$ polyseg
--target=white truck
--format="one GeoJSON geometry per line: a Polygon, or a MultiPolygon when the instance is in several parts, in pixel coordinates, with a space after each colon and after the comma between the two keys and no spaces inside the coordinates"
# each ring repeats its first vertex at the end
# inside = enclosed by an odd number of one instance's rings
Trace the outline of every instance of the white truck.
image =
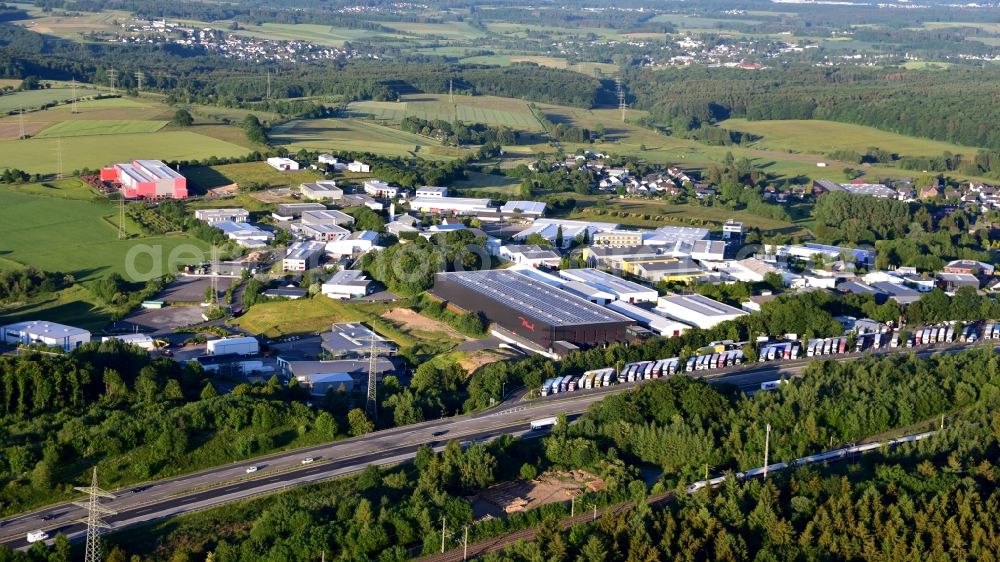
{"type": "Polygon", "coordinates": [[[36,530],[27,533],[26,539],[28,543],[33,543],[46,540],[50,537],[45,531],[41,530],[36,530]]]}
{"type": "Polygon", "coordinates": [[[550,428],[556,425],[557,421],[557,417],[551,417],[530,421],[530,429],[533,431],[537,431],[545,429],[550,428]]]}

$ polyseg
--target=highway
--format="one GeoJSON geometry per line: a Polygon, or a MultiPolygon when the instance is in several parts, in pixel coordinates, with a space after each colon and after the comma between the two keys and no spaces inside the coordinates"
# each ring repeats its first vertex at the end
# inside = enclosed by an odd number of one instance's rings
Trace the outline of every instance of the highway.
{"type": "MultiPolygon", "coordinates": [[[[622,392],[644,382],[638,381],[525,401],[521,392],[496,407],[487,411],[374,432],[364,436],[242,461],[176,477],[138,485],[114,491],[116,498],[101,503],[119,513],[106,517],[112,531],[314,482],[326,480],[361,470],[370,465],[394,464],[411,459],[418,447],[425,444],[441,449],[449,440],[467,441],[486,440],[501,434],[526,435],[530,420],[562,414],[578,414],[608,395],[622,392]],[[248,467],[258,467],[253,474],[246,473],[248,467]],[[312,463],[302,464],[305,458],[313,458],[312,463]]],[[[82,537],[84,526],[76,521],[85,517],[84,510],[70,503],[61,503],[0,521],[0,543],[13,548],[27,547],[26,532],[42,529],[52,535],[61,532],[72,540],[82,537]]],[[[690,373],[693,377],[707,379],[711,382],[732,384],[746,391],[759,389],[762,382],[800,375],[812,358],[778,363],[754,364],[722,370],[690,373]]],[[[966,348],[970,344],[953,344],[916,350],[919,357],[943,352],[952,353],[966,348]]],[[[840,361],[856,360],[865,353],[833,357],[840,361]]]]}

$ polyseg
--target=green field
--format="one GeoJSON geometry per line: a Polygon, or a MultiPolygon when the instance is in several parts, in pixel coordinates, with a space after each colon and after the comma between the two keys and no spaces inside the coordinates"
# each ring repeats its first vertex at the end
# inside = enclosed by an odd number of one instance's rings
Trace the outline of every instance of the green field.
{"type": "MultiPolygon", "coordinates": [[[[6,113],[23,109],[27,111],[55,102],[68,102],[73,100],[73,90],[69,88],[50,88],[45,89],[16,92],[6,95],[0,96],[0,113],[6,113]]],[[[77,87],[76,92],[77,98],[92,96],[103,93],[99,90],[87,87],[77,87]]]]}
{"type": "Polygon", "coordinates": [[[270,136],[274,144],[284,146],[293,152],[303,148],[315,150],[364,151],[393,156],[416,156],[429,159],[448,159],[465,153],[462,149],[443,147],[435,140],[388,127],[354,119],[314,119],[288,122],[272,129],[270,136]]]}
{"type": "Polygon", "coordinates": [[[408,36],[361,29],[344,28],[313,24],[264,23],[258,26],[254,25],[246,25],[244,29],[236,32],[240,34],[268,39],[293,40],[300,40],[309,41],[317,44],[340,47],[346,42],[362,40],[399,40],[408,36]]]}
{"type": "MultiPolygon", "coordinates": [[[[203,242],[184,236],[138,238],[118,240],[118,208],[110,203],[101,203],[82,199],[82,193],[88,190],[81,184],[74,188],[64,181],[64,193],[49,197],[40,196],[33,191],[22,193],[19,187],[6,187],[0,190],[0,254],[3,258],[0,267],[12,267],[16,264],[31,265],[47,271],[58,271],[74,275],[80,281],[94,280],[114,271],[128,277],[130,269],[127,259],[128,254],[148,245],[154,256],[159,256],[165,265],[172,250],[185,244],[197,249],[207,248],[203,242]]],[[[132,263],[131,270],[139,274],[149,272],[154,264],[154,257],[141,253],[132,263]]],[[[132,235],[138,234],[135,225],[127,222],[126,229],[132,235]]]]}
{"type": "Polygon", "coordinates": [[[806,236],[810,233],[802,227],[792,223],[761,217],[745,211],[736,211],[720,206],[707,207],[687,204],[672,204],[662,200],[636,199],[611,199],[603,210],[596,207],[596,197],[582,198],[575,196],[577,203],[576,208],[569,218],[610,222],[639,227],[657,227],[666,224],[694,224],[720,231],[726,220],[733,219],[744,223],[747,227],[758,228],[768,234],[780,234],[796,236],[806,236]]]}
{"type": "Polygon", "coordinates": [[[824,154],[843,149],[863,152],[869,147],[878,147],[901,155],[914,156],[936,156],[946,151],[968,155],[974,154],[976,149],[943,142],[892,133],[869,127],[837,122],[814,120],[788,120],[748,121],[744,119],[729,119],[719,124],[723,128],[760,135],[762,139],[754,143],[755,147],[774,150],[784,150],[807,153],[824,154]]]}
{"type": "Polygon", "coordinates": [[[469,172],[467,180],[461,180],[454,183],[452,187],[460,192],[462,196],[476,197],[480,193],[502,193],[514,197],[519,196],[521,182],[515,178],[499,175],[486,174],[475,172],[469,172]]]}
{"type": "Polygon", "coordinates": [[[145,133],[154,133],[167,125],[167,121],[119,120],[86,120],[84,121],[66,121],[56,124],[45,129],[32,137],[38,139],[64,137],[128,134],[145,133]]]}
{"type": "Polygon", "coordinates": [[[275,169],[264,162],[249,162],[214,166],[205,166],[184,168],[183,173],[194,187],[201,190],[207,190],[231,184],[261,183],[273,187],[294,187],[302,183],[314,181],[320,176],[316,172],[308,169],[290,172],[283,172],[275,169]]]}
{"type": "Polygon", "coordinates": [[[606,75],[614,75],[618,69],[616,65],[608,63],[588,62],[581,62],[570,65],[566,58],[536,55],[483,55],[464,58],[461,63],[508,66],[514,63],[529,62],[548,67],[569,70],[592,76],[598,73],[606,75]]]}
{"type": "Polygon", "coordinates": [[[149,108],[150,105],[136,100],[122,97],[115,98],[107,98],[79,101],[77,104],[77,110],[88,109],[122,108],[131,109],[138,109],[149,108]]]}
{"type": "Polygon", "coordinates": [[[468,123],[479,123],[498,126],[507,126],[514,129],[532,131],[540,131],[541,127],[537,120],[532,114],[525,101],[491,96],[455,96],[455,104],[448,103],[448,95],[419,94],[404,96],[400,102],[356,102],[349,105],[349,113],[358,116],[370,116],[377,120],[399,121],[408,116],[429,120],[442,120],[450,122],[456,119],[468,123]]]}
{"type": "Polygon", "coordinates": [[[378,22],[384,27],[396,30],[402,33],[412,35],[427,35],[443,37],[450,40],[473,39],[484,37],[486,35],[480,30],[475,28],[464,22],[430,23],[406,22],[378,22]]]}
{"type": "Polygon", "coordinates": [[[156,133],[142,133],[123,135],[104,135],[98,140],[86,137],[71,137],[64,139],[31,139],[22,141],[14,140],[0,142],[0,168],[18,168],[30,173],[52,174],[58,171],[58,149],[61,140],[62,168],[66,174],[75,169],[96,168],[114,162],[141,158],[146,159],[158,159],[166,161],[203,159],[211,156],[226,157],[241,156],[249,153],[248,149],[237,145],[188,131],[164,131],[156,133]]]}

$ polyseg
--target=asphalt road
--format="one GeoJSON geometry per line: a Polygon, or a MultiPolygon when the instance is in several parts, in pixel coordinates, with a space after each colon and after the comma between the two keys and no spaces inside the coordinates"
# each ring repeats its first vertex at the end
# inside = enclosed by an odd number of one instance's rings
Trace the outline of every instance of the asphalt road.
{"type": "MultiPolygon", "coordinates": [[[[376,432],[360,437],[211,468],[207,470],[114,491],[116,499],[103,501],[103,505],[119,513],[105,518],[115,530],[309,483],[325,480],[364,469],[368,465],[393,464],[411,459],[419,445],[442,447],[450,440],[468,441],[488,439],[503,433],[517,435],[529,434],[530,420],[562,414],[578,414],[609,394],[618,393],[637,385],[640,381],[603,388],[564,393],[524,402],[524,392],[517,392],[497,408],[474,414],[425,422],[376,432]],[[245,470],[253,465],[259,469],[250,475],[245,470]],[[306,465],[301,462],[310,457],[316,460],[306,465]]],[[[68,503],[61,503],[0,521],[0,543],[13,548],[26,548],[26,532],[43,528],[51,535],[62,532],[72,539],[81,537],[85,527],[77,521],[86,516],[83,509],[68,503]]],[[[743,390],[757,390],[762,382],[801,375],[810,358],[792,362],[757,364],[724,370],[696,372],[689,375],[736,386],[743,390]]],[[[918,356],[961,351],[968,343],[917,349],[918,356]]],[[[836,357],[841,361],[851,361],[868,354],[852,354],[836,357]]]]}

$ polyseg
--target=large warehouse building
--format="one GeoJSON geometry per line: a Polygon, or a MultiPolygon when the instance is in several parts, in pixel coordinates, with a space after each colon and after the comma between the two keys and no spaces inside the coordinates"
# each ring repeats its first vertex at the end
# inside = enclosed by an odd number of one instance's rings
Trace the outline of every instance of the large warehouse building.
{"type": "Polygon", "coordinates": [[[548,351],[584,347],[624,341],[628,339],[627,329],[636,323],[631,319],[562,290],[515,271],[504,270],[437,273],[433,291],[435,295],[462,309],[483,314],[489,322],[518,337],[529,341],[548,351]],[[566,342],[573,345],[560,344],[556,342],[566,342]]]}
{"type": "Polygon", "coordinates": [[[102,181],[114,182],[120,185],[123,196],[129,199],[137,198],[152,199],[183,199],[188,196],[186,178],[161,161],[155,160],[137,160],[127,163],[120,163],[101,170],[100,177],[102,181]]]}

